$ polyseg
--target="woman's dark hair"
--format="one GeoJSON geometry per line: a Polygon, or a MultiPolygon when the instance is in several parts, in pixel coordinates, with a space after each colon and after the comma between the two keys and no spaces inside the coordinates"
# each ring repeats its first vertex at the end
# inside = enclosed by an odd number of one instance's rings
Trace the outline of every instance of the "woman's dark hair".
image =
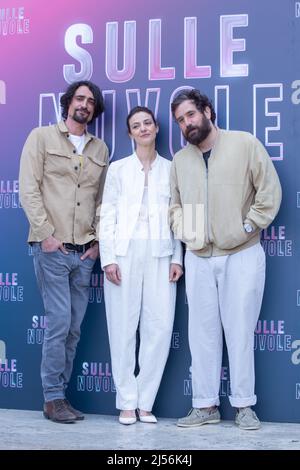
{"type": "Polygon", "coordinates": [[[91,122],[101,114],[102,114],[105,108],[103,96],[101,91],[98,86],[90,81],[78,81],[69,85],[65,93],[61,97],[60,102],[62,109],[62,117],[67,120],[69,107],[77,89],[82,86],[87,86],[92,93],[95,101],[95,106],[93,116],[91,122]]]}
{"type": "Polygon", "coordinates": [[[152,111],[148,108],[143,106],[137,106],[133,108],[132,108],[127,117],[126,121],[128,132],[129,133],[131,132],[129,122],[132,116],[140,112],[144,112],[150,115],[152,118],[154,122],[155,126],[157,126],[157,122],[152,111]]]}
{"type": "Polygon", "coordinates": [[[216,118],[216,114],[213,106],[211,102],[207,96],[203,94],[201,94],[199,90],[193,89],[191,90],[186,90],[180,93],[176,96],[171,104],[171,109],[173,117],[175,117],[175,112],[179,105],[184,101],[189,100],[193,102],[200,113],[204,113],[206,107],[209,107],[211,111],[211,122],[214,124],[216,118]]]}

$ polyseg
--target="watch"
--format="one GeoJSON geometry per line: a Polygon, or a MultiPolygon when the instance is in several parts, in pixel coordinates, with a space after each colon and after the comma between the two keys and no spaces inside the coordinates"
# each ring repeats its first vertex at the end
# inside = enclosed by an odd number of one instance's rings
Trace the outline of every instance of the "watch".
{"type": "Polygon", "coordinates": [[[252,224],[246,223],[243,224],[245,232],[250,233],[254,231],[253,227],[250,225],[252,224]]]}

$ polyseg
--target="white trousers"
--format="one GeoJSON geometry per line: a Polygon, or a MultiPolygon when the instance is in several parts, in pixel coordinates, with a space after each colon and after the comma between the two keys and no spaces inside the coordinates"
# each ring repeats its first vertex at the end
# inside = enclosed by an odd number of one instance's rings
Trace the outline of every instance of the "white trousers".
{"type": "Polygon", "coordinates": [[[189,309],[189,342],[192,358],[192,373],[193,407],[201,408],[219,405],[219,393],[222,361],[223,341],[223,329],[228,352],[230,375],[230,384],[231,394],[229,398],[231,405],[235,407],[253,406],[256,402],[256,396],[254,392],[255,379],[254,368],[254,332],[260,312],[263,294],[265,278],[265,252],[259,243],[232,255],[205,258],[197,256],[188,250],[185,257],[186,277],[186,286],[189,309]]]}
{"type": "Polygon", "coordinates": [[[147,411],[151,411],[160,383],[169,352],[174,319],[176,292],[176,283],[169,282],[170,257],[156,258],[152,257],[150,243],[146,240],[131,240],[126,257],[117,257],[117,262],[120,268],[122,278],[121,285],[117,286],[105,279],[104,284],[105,301],[112,365],[112,371],[116,388],[116,408],[123,410],[130,410],[138,408],[147,411]],[[134,373],[136,364],[136,334],[139,324],[140,342],[138,358],[139,372],[136,378],[134,373]]]}

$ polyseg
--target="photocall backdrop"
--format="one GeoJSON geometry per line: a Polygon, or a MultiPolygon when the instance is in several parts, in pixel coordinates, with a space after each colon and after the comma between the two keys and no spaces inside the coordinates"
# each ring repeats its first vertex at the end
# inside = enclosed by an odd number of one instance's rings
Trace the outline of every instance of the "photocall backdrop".
{"type": "MultiPolygon", "coordinates": [[[[264,143],[278,171],[283,189],[283,200],[280,212],[272,226],[262,232],[262,243],[267,255],[267,276],[263,304],[255,335],[257,413],[263,421],[300,422],[300,278],[299,274],[300,206],[300,59],[300,3],[293,0],[191,0],[184,2],[177,0],[153,0],[144,4],[137,0],[83,0],[40,2],[33,0],[0,0],[0,248],[0,407],[40,410],[43,400],[39,375],[45,317],[32,266],[32,254],[27,244],[28,224],[19,202],[18,174],[20,155],[25,139],[33,127],[54,123],[60,119],[59,97],[69,83],[79,79],[91,79],[103,89],[106,106],[105,114],[91,130],[108,144],[111,160],[119,159],[133,152],[126,132],[125,119],[129,110],[138,103],[153,108],[159,122],[158,151],[169,159],[183,145],[179,129],[170,116],[170,103],[175,93],[182,88],[196,87],[213,99],[219,127],[251,131],[264,143]]],[[[69,393],[72,404],[86,412],[115,415],[115,392],[111,369],[103,293],[103,275],[97,262],[91,281],[89,305],[83,325],[69,393]]],[[[169,359],[155,405],[157,416],[176,417],[186,414],[191,405],[190,355],[187,337],[188,314],[184,283],[182,279],[178,286],[176,316],[169,359]]],[[[228,403],[230,376],[225,354],[221,379],[221,409],[224,419],[233,419],[234,412],[228,403]]]]}

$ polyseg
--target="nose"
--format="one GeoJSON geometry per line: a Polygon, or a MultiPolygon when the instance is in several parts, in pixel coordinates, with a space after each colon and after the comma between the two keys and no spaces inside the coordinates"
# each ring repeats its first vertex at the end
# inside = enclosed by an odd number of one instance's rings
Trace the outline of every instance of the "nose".
{"type": "Polygon", "coordinates": [[[190,117],[186,116],[185,118],[184,116],[184,123],[185,127],[187,127],[192,124],[192,119],[190,117]]]}
{"type": "Polygon", "coordinates": [[[82,107],[86,109],[88,108],[88,102],[89,104],[88,98],[86,98],[82,100],[82,107]]]}

